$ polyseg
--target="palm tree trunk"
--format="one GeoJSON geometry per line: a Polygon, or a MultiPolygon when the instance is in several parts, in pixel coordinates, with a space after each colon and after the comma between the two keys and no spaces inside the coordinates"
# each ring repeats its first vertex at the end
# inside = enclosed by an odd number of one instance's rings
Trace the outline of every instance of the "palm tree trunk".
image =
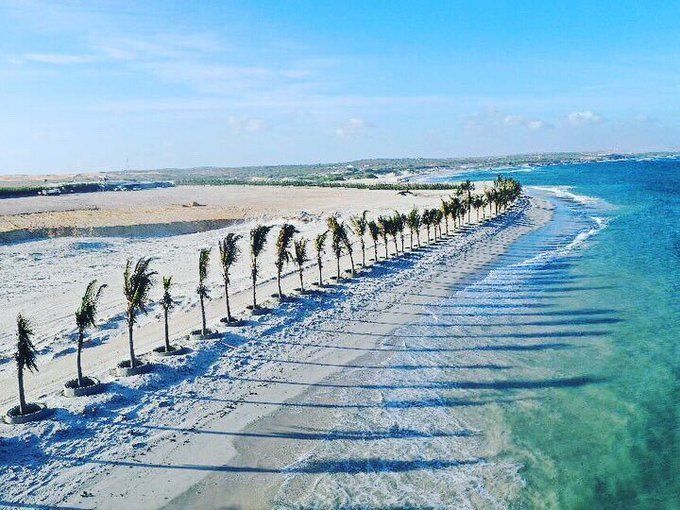
{"type": "Polygon", "coordinates": [[[388,241],[386,237],[382,240],[384,240],[385,248],[385,259],[387,260],[389,255],[388,250],[388,241]]]}
{"type": "Polygon", "coordinates": [[[252,296],[253,300],[252,305],[254,311],[257,308],[256,297],[256,280],[257,276],[256,269],[252,267],[251,271],[252,285],[252,296]]]}
{"type": "Polygon", "coordinates": [[[301,265],[299,268],[299,269],[300,289],[302,294],[304,291],[303,274],[303,270],[301,265]]]}
{"type": "Polygon", "coordinates": [[[361,241],[362,257],[362,267],[364,267],[366,266],[365,249],[365,243],[363,239],[363,237],[361,241]]]}
{"type": "Polygon", "coordinates": [[[394,235],[393,240],[395,247],[395,254],[398,255],[399,253],[398,245],[397,241],[397,237],[395,236],[394,235]]]}
{"type": "Polygon", "coordinates": [[[232,322],[232,316],[230,308],[229,292],[228,288],[229,282],[225,278],[225,301],[227,313],[227,318],[228,322],[232,322]]]}
{"type": "Polygon", "coordinates": [[[446,233],[448,236],[449,232],[449,227],[448,218],[449,217],[445,216],[445,227],[446,233]]]}
{"type": "Polygon", "coordinates": [[[323,285],[322,272],[322,264],[321,257],[317,257],[318,270],[319,276],[319,287],[322,287],[323,285]]]}
{"type": "Polygon", "coordinates": [[[355,272],[355,267],[353,259],[353,255],[352,252],[349,252],[350,261],[351,265],[351,274],[354,274],[355,272]]]}
{"type": "Polygon", "coordinates": [[[134,368],[136,366],[136,362],[134,350],[133,337],[133,328],[134,324],[130,317],[128,320],[128,327],[129,349],[129,354],[130,368],[134,368]]]}
{"type": "Polygon", "coordinates": [[[412,228],[410,231],[410,249],[412,252],[413,248],[413,236],[414,234],[412,228]]]}
{"type": "Polygon", "coordinates": [[[337,281],[339,281],[341,277],[340,268],[340,256],[336,256],[337,274],[337,281]]]}
{"type": "Polygon", "coordinates": [[[202,335],[206,335],[207,331],[206,330],[206,320],[204,304],[204,298],[201,294],[200,299],[201,310],[202,326],[202,335]]]}
{"type": "Polygon", "coordinates": [[[168,314],[168,310],[167,307],[164,311],[164,328],[165,344],[166,352],[169,352],[171,347],[170,346],[169,335],[168,314]]]}
{"type": "Polygon", "coordinates": [[[416,235],[418,247],[420,247],[420,232],[418,229],[416,232],[416,235]]]}
{"type": "Polygon", "coordinates": [[[23,380],[23,366],[19,365],[17,373],[18,381],[19,405],[19,413],[23,415],[27,413],[27,407],[25,399],[24,385],[23,380]]]}
{"type": "Polygon", "coordinates": [[[281,266],[277,267],[277,279],[278,295],[279,299],[283,299],[283,295],[281,285],[281,272],[282,268],[280,267],[281,266]]]}
{"type": "Polygon", "coordinates": [[[81,358],[83,342],[83,331],[79,329],[79,333],[77,347],[77,383],[78,387],[83,387],[83,380],[81,362],[81,358]]]}
{"type": "Polygon", "coordinates": [[[378,260],[377,242],[377,241],[378,240],[374,241],[374,252],[375,262],[379,261],[378,260]]]}
{"type": "Polygon", "coordinates": [[[403,254],[404,252],[404,235],[402,234],[400,234],[401,246],[401,250],[403,254]]]}

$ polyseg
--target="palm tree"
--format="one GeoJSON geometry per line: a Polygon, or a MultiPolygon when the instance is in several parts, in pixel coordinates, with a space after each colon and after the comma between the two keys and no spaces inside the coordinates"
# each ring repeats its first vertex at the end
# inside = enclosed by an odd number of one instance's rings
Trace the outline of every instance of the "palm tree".
{"type": "Polygon", "coordinates": [[[124,272],[124,293],[126,300],[126,309],[128,328],[129,350],[129,358],[130,368],[134,368],[137,364],[137,360],[134,353],[133,330],[137,314],[140,313],[147,313],[147,309],[149,297],[149,293],[154,283],[157,272],[151,271],[149,266],[153,259],[146,257],[141,257],[136,263],[133,269],[131,259],[128,258],[124,272]]]}
{"type": "Polygon", "coordinates": [[[205,299],[209,299],[209,290],[205,284],[208,274],[208,266],[211,249],[209,248],[202,248],[199,253],[199,262],[198,266],[199,278],[199,284],[197,288],[197,294],[199,295],[201,310],[202,325],[201,334],[205,335],[207,334],[206,319],[204,301],[205,299]]]}
{"type": "Polygon", "coordinates": [[[327,240],[328,230],[322,233],[317,235],[314,241],[314,247],[315,245],[317,263],[318,269],[319,279],[318,283],[319,287],[323,287],[322,270],[322,256],[324,252],[325,248],[326,238],[327,240]]]}
{"type": "Polygon", "coordinates": [[[353,216],[350,221],[351,221],[352,229],[355,234],[359,239],[362,253],[362,267],[366,267],[365,248],[365,241],[364,237],[367,231],[368,225],[367,215],[368,211],[363,211],[361,215],[353,216]]]}
{"type": "Polygon", "coordinates": [[[327,221],[328,226],[331,233],[331,244],[333,252],[336,258],[337,274],[337,280],[341,280],[340,265],[340,258],[342,254],[342,250],[345,243],[346,232],[344,232],[344,226],[338,221],[336,217],[330,216],[327,221]]]}
{"type": "Polygon", "coordinates": [[[491,218],[492,212],[492,207],[491,207],[494,201],[494,192],[493,188],[486,188],[485,186],[484,190],[484,194],[486,198],[487,203],[489,207],[489,215],[491,218]]]}
{"type": "Polygon", "coordinates": [[[399,253],[399,248],[397,240],[399,232],[397,222],[400,221],[400,215],[397,220],[398,213],[390,217],[389,222],[389,232],[392,238],[393,238],[393,242],[395,247],[395,254],[398,255],[399,253]]]}
{"type": "Polygon", "coordinates": [[[20,314],[17,317],[17,351],[15,355],[15,359],[17,364],[18,389],[19,395],[19,415],[27,414],[29,411],[25,398],[23,375],[24,367],[32,372],[38,370],[36,362],[37,354],[35,348],[32,343],[31,338],[34,334],[30,322],[20,314]]]}
{"type": "Polygon", "coordinates": [[[430,230],[433,220],[431,210],[426,208],[423,212],[422,215],[422,222],[425,227],[426,227],[428,243],[431,243],[430,230]]]}
{"type": "Polygon", "coordinates": [[[299,277],[300,281],[300,292],[303,293],[305,292],[303,280],[303,266],[309,259],[307,252],[307,245],[308,241],[306,238],[302,238],[302,239],[294,241],[294,258],[298,268],[299,277]]]}
{"type": "Polygon", "coordinates": [[[342,241],[345,249],[350,259],[351,268],[349,272],[353,275],[355,274],[355,266],[353,258],[353,249],[351,241],[349,237],[347,229],[343,223],[341,223],[341,231],[342,241]]]}
{"type": "Polygon", "coordinates": [[[416,234],[419,246],[420,242],[419,234],[421,223],[421,216],[416,207],[413,208],[406,217],[406,224],[409,229],[410,233],[410,249],[413,250],[413,241],[414,231],[416,234]]]}
{"type": "Polygon", "coordinates": [[[283,299],[284,297],[281,286],[281,276],[284,265],[288,263],[291,260],[292,256],[289,250],[290,244],[293,238],[294,234],[298,232],[294,225],[290,224],[284,223],[279,232],[276,243],[276,257],[275,264],[277,271],[277,277],[278,295],[279,299],[283,299]]]}
{"type": "Polygon", "coordinates": [[[392,228],[391,223],[391,218],[383,216],[379,216],[377,220],[378,224],[380,228],[380,234],[383,239],[383,241],[385,248],[385,259],[387,260],[389,256],[388,249],[388,236],[390,233],[392,228]]]}
{"type": "Polygon", "coordinates": [[[170,309],[174,307],[176,303],[171,294],[172,280],[172,276],[164,276],[162,279],[163,291],[163,295],[160,302],[164,312],[164,328],[165,350],[166,354],[172,350],[169,338],[169,321],[168,317],[170,309]]]}
{"type": "Polygon", "coordinates": [[[437,228],[439,231],[439,238],[442,239],[442,233],[441,224],[444,216],[442,211],[440,208],[432,209],[431,214],[434,221],[435,238],[436,239],[437,228]]]}
{"type": "Polygon", "coordinates": [[[441,199],[442,204],[441,205],[441,211],[443,214],[445,225],[445,229],[447,236],[449,233],[449,224],[448,219],[452,212],[453,205],[452,201],[448,201],[444,199],[441,199]]]}
{"type": "Polygon", "coordinates": [[[456,227],[456,223],[457,219],[459,220],[463,210],[463,206],[460,197],[452,197],[450,202],[451,206],[451,211],[450,213],[452,216],[454,224],[454,230],[456,227]]]}
{"type": "Polygon", "coordinates": [[[78,329],[77,354],[76,362],[77,364],[77,387],[84,387],[84,381],[82,373],[81,361],[84,339],[84,335],[87,328],[95,326],[96,315],[99,300],[102,292],[106,285],[104,284],[97,288],[97,280],[93,279],[87,286],[79,307],[75,313],[76,324],[78,329]]]}
{"type": "Polygon", "coordinates": [[[256,225],[250,232],[251,265],[252,291],[253,302],[252,305],[252,310],[254,311],[258,308],[256,300],[256,284],[259,267],[258,264],[258,258],[263,250],[267,240],[267,236],[272,227],[270,226],[256,225]]]}
{"type": "Polygon", "coordinates": [[[230,271],[231,268],[238,258],[240,251],[238,244],[238,242],[243,236],[229,232],[226,237],[220,242],[218,244],[225,288],[225,301],[227,313],[226,322],[231,323],[237,321],[233,317],[231,313],[229,295],[230,271]]]}
{"type": "Polygon", "coordinates": [[[460,189],[468,194],[465,203],[467,208],[468,218],[468,223],[470,223],[470,212],[472,204],[472,192],[475,188],[475,186],[471,181],[467,180],[460,184],[460,189]]]}
{"type": "Polygon", "coordinates": [[[393,222],[393,228],[398,234],[400,238],[401,248],[401,252],[404,253],[404,231],[406,224],[406,216],[403,214],[395,210],[392,218],[393,222]]]}
{"type": "Polygon", "coordinates": [[[368,230],[372,239],[373,243],[374,251],[374,259],[377,263],[378,259],[377,245],[380,234],[380,228],[376,222],[372,220],[368,222],[368,230]]]}
{"type": "Polygon", "coordinates": [[[496,209],[496,214],[498,214],[499,208],[502,212],[507,209],[508,205],[520,196],[522,188],[519,182],[510,178],[505,178],[500,174],[494,182],[494,202],[496,209]]]}
{"type": "Polygon", "coordinates": [[[485,197],[482,195],[476,195],[473,199],[473,206],[475,207],[476,213],[476,220],[478,224],[479,222],[479,215],[480,209],[484,207],[485,203],[485,197]]]}

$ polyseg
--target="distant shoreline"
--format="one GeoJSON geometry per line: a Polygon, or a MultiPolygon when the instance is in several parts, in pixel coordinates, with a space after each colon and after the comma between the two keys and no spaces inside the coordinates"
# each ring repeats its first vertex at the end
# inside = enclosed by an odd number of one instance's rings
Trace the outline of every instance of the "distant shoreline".
{"type": "Polygon", "coordinates": [[[546,153],[480,157],[442,158],[420,158],[364,159],[352,161],[331,163],[229,167],[209,166],[185,168],[170,168],[55,174],[0,176],[0,199],[9,196],[30,196],[59,187],[65,187],[68,194],[80,188],[83,192],[98,191],[97,187],[123,183],[131,187],[157,182],[171,182],[177,185],[244,185],[351,187],[374,187],[381,190],[388,185],[398,186],[419,177],[444,171],[451,177],[471,171],[494,169],[501,173],[505,170],[523,166],[532,167],[566,164],[579,164],[629,160],[634,159],[662,159],[679,157],[680,153],[668,151],[639,153],[583,152],[546,153]]]}

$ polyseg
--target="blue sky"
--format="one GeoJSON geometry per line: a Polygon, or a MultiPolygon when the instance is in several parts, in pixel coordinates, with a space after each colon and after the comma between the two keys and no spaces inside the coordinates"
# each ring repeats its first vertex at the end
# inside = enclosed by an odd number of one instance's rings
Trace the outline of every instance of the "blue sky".
{"type": "Polygon", "coordinates": [[[0,173],[80,172],[113,169],[327,162],[370,157],[437,157],[579,150],[677,150],[680,146],[680,2],[564,2],[292,1],[0,1],[0,173]]]}

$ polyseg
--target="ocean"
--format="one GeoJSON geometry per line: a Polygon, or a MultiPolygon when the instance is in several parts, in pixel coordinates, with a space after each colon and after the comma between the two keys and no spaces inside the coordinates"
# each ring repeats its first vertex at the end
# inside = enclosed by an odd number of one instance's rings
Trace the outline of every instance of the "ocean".
{"type": "MultiPolygon", "coordinates": [[[[513,324],[517,341],[534,340],[536,349],[518,351],[514,361],[536,376],[529,378],[534,402],[530,405],[503,405],[500,421],[510,434],[506,458],[520,464],[520,475],[526,484],[515,504],[519,508],[680,508],[680,159],[654,159],[530,167],[501,172],[518,178],[530,193],[544,196],[557,204],[552,223],[517,242],[488,275],[460,292],[494,301],[498,305],[474,310],[480,321],[513,324]]],[[[435,180],[491,180],[499,171],[475,171],[435,180]]]]}

